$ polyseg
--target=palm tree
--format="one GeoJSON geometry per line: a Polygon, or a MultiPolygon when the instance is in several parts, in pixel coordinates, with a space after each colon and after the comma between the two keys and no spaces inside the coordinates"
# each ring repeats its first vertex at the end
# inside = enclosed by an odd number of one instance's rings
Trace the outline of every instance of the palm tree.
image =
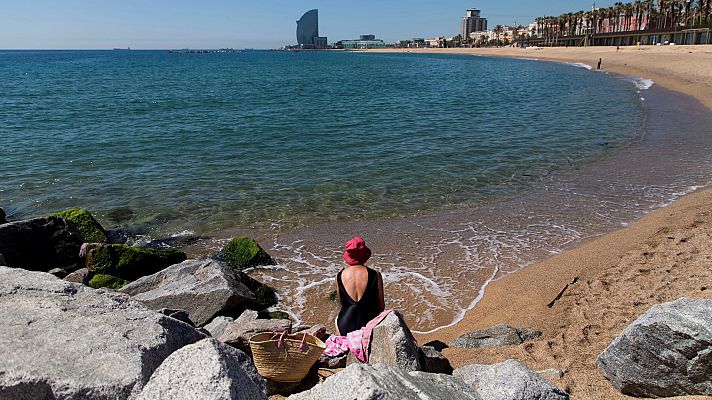
{"type": "Polygon", "coordinates": [[[498,47],[500,44],[500,34],[502,33],[503,29],[502,25],[496,25],[493,31],[495,34],[497,45],[498,47]]]}

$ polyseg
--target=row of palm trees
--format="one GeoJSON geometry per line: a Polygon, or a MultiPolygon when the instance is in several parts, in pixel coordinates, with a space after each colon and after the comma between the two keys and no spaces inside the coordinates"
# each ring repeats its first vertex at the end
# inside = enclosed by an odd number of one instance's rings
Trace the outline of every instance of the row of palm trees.
{"type": "Polygon", "coordinates": [[[666,30],[675,30],[679,28],[708,27],[712,25],[712,0],[636,0],[631,3],[616,3],[611,7],[594,9],[586,12],[566,13],[556,17],[541,17],[536,19],[535,36],[539,37],[583,35],[635,31],[666,30]]]}

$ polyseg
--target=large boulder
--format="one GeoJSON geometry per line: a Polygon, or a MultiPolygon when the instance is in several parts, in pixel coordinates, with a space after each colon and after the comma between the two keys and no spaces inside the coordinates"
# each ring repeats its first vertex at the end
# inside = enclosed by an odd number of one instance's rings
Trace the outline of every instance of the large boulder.
{"type": "Polygon", "coordinates": [[[275,263],[270,256],[264,251],[254,239],[246,237],[239,237],[231,240],[217,255],[217,260],[224,262],[231,267],[237,270],[243,270],[252,267],[262,265],[271,265],[275,263]]]}
{"type": "Polygon", "coordinates": [[[255,295],[255,299],[250,305],[251,308],[259,310],[263,310],[276,304],[277,304],[277,297],[274,289],[260,282],[241,271],[237,272],[240,281],[252,291],[255,295]]]}
{"type": "Polygon", "coordinates": [[[204,325],[219,313],[229,312],[245,302],[254,300],[254,294],[237,279],[235,272],[229,268],[213,260],[188,260],[179,264],[173,265],[155,274],[141,278],[123,287],[120,291],[130,295],[136,300],[140,301],[150,308],[157,310],[163,308],[177,308],[187,311],[191,320],[198,326],[204,325]]]}
{"type": "Polygon", "coordinates": [[[85,286],[60,280],[48,274],[4,267],[0,267],[0,372],[0,399],[15,399],[53,398],[62,399],[124,399],[137,395],[162,361],[177,349],[202,339],[203,335],[187,324],[152,311],[125,295],[98,291],[85,286]]]}
{"type": "Polygon", "coordinates": [[[418,346],[402,318],[397,312],[393,312],[381,321],[377,326],[373,328],[370,345],[369,364],[373,364],[382,363],[392,367],[399,368],[409,371],[418,371],[422,370],[420,363],[420,355],[418,346]]]}
{"type": "Polygon", "coordinates": [[[214,318],[211,322],[204,326],[204,329],[208,331],[211,335],[211,337],[217,338],[221,336],[228,324],[235,320],[231,317],[221,316],[217,316],[219,317],[214,318]]]}
{"type": "Polygon", "coordinates": [[[169,399],[202,399],[225,400],[235,399],[248,400],[261,400],[266,399],[266,382],[258,373],[252,361],[245,353],[212,339],[206,339],[184,347],[170,355],[153,374],[141,393],[136,400],[169,399]]]}
{"type": "Polygon", "coordinates": [[[0,255],[4,265],[15,268],[38,271],[47,271],[57,268],[61,268],[68,272],[78,269],[81,265],[79,253],[83,238],[75,225],[67,220],[57,217],[47,217],[9,223],[0,225],[0,255]]]}
{"type": "Polygon", "coordinates": [[[507,345],[517,345],[523,343],[524,341],[534,339],[540,336],[541,332],[535,330],[523,328],[514,328],[503,323],[489,328],[464,334],[450,343],[450,346],[471,349],[487,347],[495,347],[507,345]]]}
{"type": "Polygon", "coordinates": [[[4,224],[8,222],[6,219],[6,215],[5,211],[1,208],[0,209],[0,224],[4,224]]]}
{"type": "Polygon", "coordinates": [[[290,396],[289,398],[295,400],[340,400],[346,398],[356,400],[399,400],[403,399],[432,400],[446,399],[451,400],[465,399],[469,400],[480,399],[475,390],[470,387],[460,379],[448,375],[427,373],[414,371],[409,372],[382,364],[371,365],[355,364],[328,378],[322,383],[307,391],[290,396]]]}
{"type": "Polygon", "coordinates": [[[515,360],[508,360],[494,365],[470,365],[454,370],[453,376],[460,378],[475,389],[483,400],[513,399],[518,400],[564,400],[570,398],[566,392],[550,383],[526,366],[515,360]]]}
{"type": "Polygon", "coordinates": [[[172,249],[163,249],[159,250],[115,244],[92,244],[87,247],[86,266],[94,274],[101,274],[108,275],[131,281],[156,273],[172,265],[185,261],[187,257],[185,253],[172,249]]]}
{"type": "Polygon", "coordinates": [[[682,298],[673,302],[655,305],[623,331],[598,357],[598,368],[605,377],[610,380],[614,387],[624,394],[639,397],[667,397],[683,395],[712,395],[712,300],[695,300],[687,298],[682,298]]]}
{"type": "Polygon", "coordinates": [[[103,227],[97,222],[89,211],[77,208],[73,208],[50,215],[52,216],[56,216],[67,220],[75,224],[83,237],[85,243],[107,243],[107,234],[103,227]]]}
{"type": "Polygon", "coordinates": [[[292,324],[290,320],[279,320],[257,319],[258,313],[251,310],[247,310],[235,320],[231,322],[224,328],[223,332],[218,338],[218,340],[252,355],[249,344],[249,339],[256,334],[266,332],[282,332],[288,330],[292,324]]]}

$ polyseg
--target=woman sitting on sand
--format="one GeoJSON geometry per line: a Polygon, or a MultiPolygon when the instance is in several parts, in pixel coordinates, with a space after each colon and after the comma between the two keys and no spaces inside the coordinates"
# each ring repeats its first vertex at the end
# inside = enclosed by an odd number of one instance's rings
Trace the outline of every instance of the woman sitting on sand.
{"type": "Polygon", "coordinates": [[[371,251],[366,245],[363,239],[359,237],[355,237],[346,243],[345,250],[343,257],[348,266],[340,271],[336,277],[337,292],[341,307],[339,314],[336,321],[337,335],[344,336],[351,332],[362,328],[371,320],[379,315],[385,309],[383,283],[382,277],[380,273],[364,265],[371,255],[371,251]]]}

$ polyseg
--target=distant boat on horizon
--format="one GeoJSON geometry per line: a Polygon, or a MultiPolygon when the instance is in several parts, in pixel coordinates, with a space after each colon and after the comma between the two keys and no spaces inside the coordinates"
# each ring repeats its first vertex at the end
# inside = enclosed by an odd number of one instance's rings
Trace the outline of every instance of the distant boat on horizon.
{"type": "Polygon", "coordinates": [[[130,47],[126,47],[128,48],[113,48],[114,51],[129,51],[131,50],[130,47]]]}

